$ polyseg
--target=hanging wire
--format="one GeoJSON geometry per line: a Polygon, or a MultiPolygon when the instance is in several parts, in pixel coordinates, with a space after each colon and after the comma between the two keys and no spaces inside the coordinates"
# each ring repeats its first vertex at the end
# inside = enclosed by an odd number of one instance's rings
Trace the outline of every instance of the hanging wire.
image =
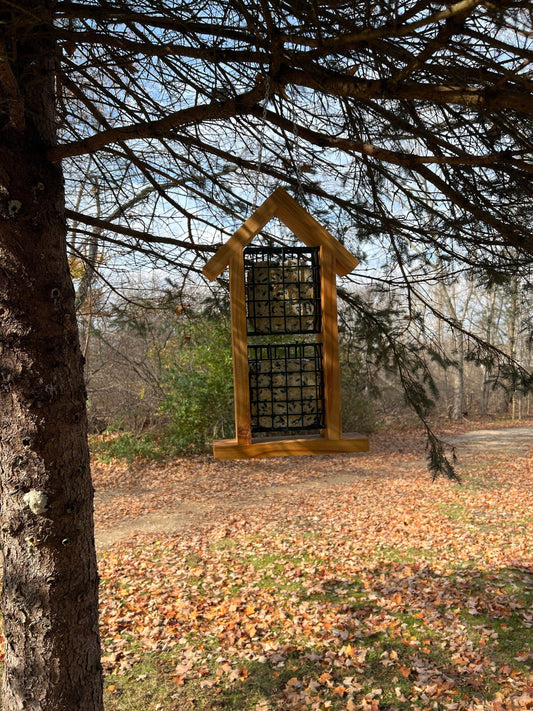
{"type": "Polygon", "coordinates": [[[258,200],[259,184],[262,169],[263,157],[264,141],[266,129],[266,120],[271,84],[269,75],[267,75],[265,81],[265,96],[259,136],[259,146],[258,163],[255,182],[253,206],[254,212],[257,207],[258,200]]]}

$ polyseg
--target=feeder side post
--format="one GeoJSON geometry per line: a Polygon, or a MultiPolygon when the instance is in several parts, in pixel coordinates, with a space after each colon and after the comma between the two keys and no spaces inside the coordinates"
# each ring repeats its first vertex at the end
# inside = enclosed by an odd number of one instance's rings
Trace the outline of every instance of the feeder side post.
{"type": "Polygon", "coordinates": [[[342,427],[340,403],[340,383],[337,312],[336,269],[335,256],[331,250],[321,245],[320,252],[321,296],[322,318],[323,375],[324,379],[325,428],[322,432],[323,436],[331,440],[342,440],[342,427]]]}
{"type": "Polygon", "coordinates": [[[236,439],[239,444],[250,444],[252,440],[251,433],[251,425],[248,358],[247,347],[247,334],[243,251],[240,249],[233,252],[229,263],[230,301],[234,386],[235,416],[235,423],[236,439]]]}

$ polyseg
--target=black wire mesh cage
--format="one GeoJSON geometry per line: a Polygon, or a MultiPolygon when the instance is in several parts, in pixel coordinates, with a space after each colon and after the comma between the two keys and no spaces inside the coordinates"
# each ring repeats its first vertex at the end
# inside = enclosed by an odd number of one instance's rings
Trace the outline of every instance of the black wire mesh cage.
{"type": "Polygon", "coordinates": [[[248,335],[319,333],[321,328],[320,315],[320,293],[319,248],[297,247],[246,247],[244,251],[244,261],[246,292],[246,303],[248,335]]]}
{"type": "Polygon", "coordinates": [[[322,429],[324,425],[324,402],[322,356],[322,345],[318,343],[299,343],[295,344],[268,344],[248,346],[251,420],[252,432],[305,431],[322,429]]]}

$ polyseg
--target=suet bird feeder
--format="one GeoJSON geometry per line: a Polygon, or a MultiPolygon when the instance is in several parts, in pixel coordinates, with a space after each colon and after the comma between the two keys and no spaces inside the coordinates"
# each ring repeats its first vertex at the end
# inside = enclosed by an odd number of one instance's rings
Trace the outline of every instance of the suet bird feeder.
{"type": "Polygon", "coordinates": [[[368,451],[368,438],[355,434],[343,434],[341,423],[336,284],[336,276],[346,276],[359,262],[332,235],[282,189],[278,188],[213,256],[204,267],[204,275],[212,281],[229,265],[230,297],[234,381],[236,439],[214,441],[213,448],[215,459],[229,459],[368,451]],[[302,243],[303,247],[265,247],[247,246],[274,216],[286,225],[302,243]]]}

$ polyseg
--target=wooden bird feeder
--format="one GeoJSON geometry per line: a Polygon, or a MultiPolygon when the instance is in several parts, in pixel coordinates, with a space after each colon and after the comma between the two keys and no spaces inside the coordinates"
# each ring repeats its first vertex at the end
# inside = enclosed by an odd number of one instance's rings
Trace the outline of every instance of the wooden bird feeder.
{"type": "Polygon", "coordinates": [[[212,282],[229,266],[236,435],[235,439],[214,441],[213,448],[215,459],[229,459],[368,451],[368,438],[357,434],[343,434],[341,422],[338,341],[336,275],[345,276],[359,263],[342,245],[282,188],[278,188],[246,221],[206,264],[202,273],[212,282]],[[247,246],[274,216],[284,223],[305,246],[281,248],[247,246]]]}

